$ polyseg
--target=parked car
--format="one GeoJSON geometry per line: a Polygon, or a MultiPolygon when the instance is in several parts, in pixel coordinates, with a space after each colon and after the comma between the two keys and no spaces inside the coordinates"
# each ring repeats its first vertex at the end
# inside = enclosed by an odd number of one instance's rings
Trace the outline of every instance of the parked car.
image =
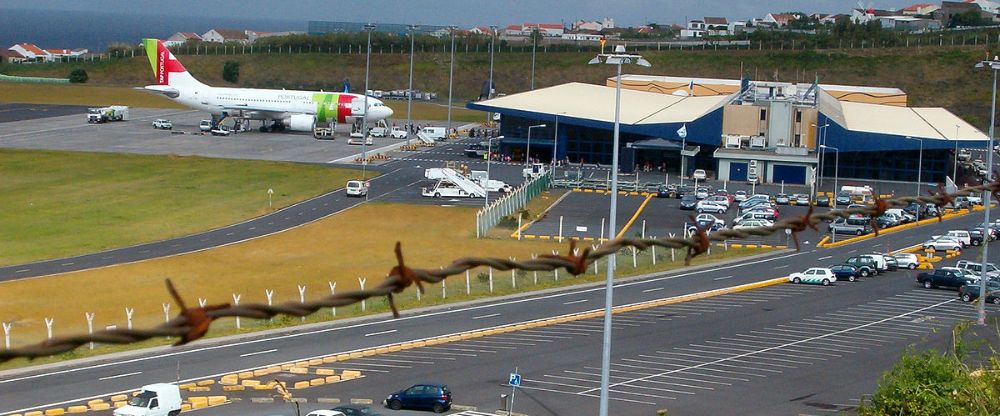
{"type": "Polygon", "coordinates": [[[859,276],[866,277],[876,275],[878,272],[877,264],[873,258],[866,256],[854,256],[847,259],[844,264],[857,267],[859,276]]]}
{"type": "Polygon", "coordinates": [[[342,412],[346,416],[381,416],[380,414],[374,411],[371,407],[367,405],[351,404],[346,404],[335,407],[330,410],[342,412]]]}
{"type": "Polygon", "coordinates": [[[949,230],[945,235],[952,237],[962,243],[963,248],[968,246],[972,244],[971,237],[970,233],[965,230],[949,230]]]}
{"type": "Polygon", "coordinates": [[[834,274],[838,280],[846,280],[852,282],[856,281],[860,276],[860,272],[858,268],[854,266],[845,264],[840,264],[838,265],[834,265],[829,268],[834,274]]]}
{"type": "Polygon", "coordinates": [[[405,139],[408,137],[408,133],[406,129],[394,126],[392,129],[390,133],[390,137],[394,139],[405,139]]]}
{"type": "Polygon", "coordinates": [[[395,392],[389,395],[385,401],[386,406],[393,410],[399,410],[403,408],[418,409],[429,409],[436,413],[441,413],[450,409],[452,402],[452,395],[448,387],[442,384],[428,383],[414,385],[406,389],[395,392]]]}
{"type": "Polygon", "coordinates": [[[983,230],[980,226],[980,228],[975,228],[968,230],[970,237],[972,247],[973,246],[979,246],[983,244],[984,238],[983,230]]]}
{"type": "Polygon", "coordinates": [[[829,232],[837,234],[850,234],[858,236],[864,235],[873,232],[873,229],[868,218],[866,217],[853,217],[848,219],[840,218],[837,219],[829,225],[829,232]]]}
{"type": "Polygon", "coordinates": [[[328,410],[323,409],[319,410],[316,410],[308,413],[306,416],[345,416],[344,413],[334,410],[328,410]]]}
{"type": "Polygon", "coordinates": [[[952,201],[945,205],[945,208],[958,209],[967,209],[971,208],[972,204],[968,197],[958,196],[959,197],[954,197],[952,201]]]}
{"type": "Polygon", "coordinates": [[[699,202],[696,197],[692,194],[693,195],[686,195],[680,199],[680,210],[694,210],[699,202]]]}
{"type": "Polygon", "coordinates": [[[732,205],[735,201],[735,199],[734,195],[728,192],[727,190],[723,189],[719,189],[715,191],[715,193],[711,196],[725,197],[728,202],[728,205],[732,205]]]}
{"type": "Polygon", "coordinates": [[[689,194],[693,196],[695,191],[694,187],[689,185],[683,185],[678,187],[674,197],[680,200],[684,196],[689,194]]]}
{"type": "Polygon", "coordinates": [[[775,203],[779,205],[789,205],[790,203],[790,196],[786,194],[777,194],[775,197],[775,203]]]}
{"type": "Polygon", "coordinates": [[[820,195],[815,198],[815,202],[816,206],[821,207],[829,207],[831,203],[831,199],[828,196],[824,195],[820,195]]]}
{"type": "Polygon", "coordinates": [[[838,279],[829,268],[815,267],[814,268],[810,268],[803,272],[794,273],[789,276],[789,281],[796,283],[802,283],[821,284],[825,286],[829,286],[838,279]]]}
{"type": "Polygon", "coordinates": [[[979,195],[971,194],[965,197],[968,200],[971,205],[982,205],[983,203],[982,197],[979,195]]]}
{"type": "Polygon", "coordinates": [[[919,273],[916,279],[917,283],[928,289],[940,287],[953,288],[957,289],[962,286],[977,281],[970,275],[966,275],[961,269],[945,267],[929,272],[919,273]]]}
{"type": "Polygon", "coordinates": [[[933,236],[932,238],[922,243],[922,247],[927,250],[935,251],[942,250],[961,250],[962,246],[961,242],[949,236],[933,236]]]}
{"type": "Polygon", "coordinates": [[[707,174],[705,170],[701,169],[695,169],[692,174],[692,178],[698,180],[704,180],[707,178],[707,174]]]}
{"type": "Polygon", "coordinates": [[[898,253],[892,256],[897,260],[899,268],[906,268],[912,270],[916,269],[919,265],[919,261],[916,255],[911,253],[898,253]]]}
{"type": "Polygon", "coordinates": [[[847,205],[851,203],[851,194],[848,192],[840,192],[836,197],[835,201],[837,205],[847,205]]]}
{"type": "Polygon", "coordinates": [[[353,180],[349,180],[346,185],[345,190],[345,195],[350,196],[362,197],[368,195],[369,185],[368,181],[353,180]]]}
{"type": "Polygon", "coordinates": [[[739,203],[738,207],[741,209],[745,209],[758,204],[763,203],[770,203],[769,197],[762,195],[755,195],[750,197],[739,203]]]}
{"type": "Polygon", "coordinates": [[[214,128],[210,130],[211,135],[216,136],[228,136],[232,133],[227,126],[219,125],[214,128]]]}
{"type": "Polygon", "coordinates": [[[695,219],[696,223],[700,226],[703,224],[719,224],[724,225],[725,221],[716,217],[711,214],[703,214],[696,215],[695,219]]]}
{"type": "Polygon", "coordinates": [[[768,219],[773,221],[778,219],[780,214],[777,209],[769,205],[764,205],[762,204],[754,206],[749,209],[743,211],[743,214],[750,213],[761,213],[765,214],[769,217],[768,219]]]}
{"type": "MultiPolygon", "coordinates": [[[[955,267],[972,271],[977,275],[980,276],[982,275],[982,263],[965,260],[961,260],[956,263],[955,267]]],[[[1000,270],[992,263],[987,263],[987,276],[991,278],[1000,277],[1000,270]]]]}
{"type": "Polygon", "coordinates": [[[718,204],[716,201],[702,200],[697,203],[695,208],[699,213],[710,212],[714,213],[723,214],[727,211],[726,206],[718,204]]]}
{"type": "Polygon", "coordinates": [[[659,185],[657,188],[657,198],[670,198],[674,197],[677,191],[676,186],[672,185],[659,185]]]}
{"type": "Polygon", "coordinates": [[[795,205],[800,206],[806,206],[810,205],[810,196],[806,194],[795,194],[791,196],[794,200],[795,205]]]}
{"type": "Polygon", "coordinates": [[[711,202],[719,205],[723,205],[728,210],[731,204],[730,200],[727,196],[715,194],[707,197],[703,200],[706,201],[711,202]]]}
{"type": "MultiPolygon", "coordinates": [[[[962,286],[958,289],[960,299],[966,302],[971,302],[979,298],[981,291],[981,282],[977,282],[971,285],[967,284],[962,286]]],[[[990,279],[985,283],[987,284],[986,291],[986,302],[988,302],[1000,305],[1000,280],[994,279],[990,279]]]]}
{"type": "Polygon", "coordinates": [[[882,255],[882,256],[886,262],[888,271],[895,271],[900,268],[898,260],[894,256],[890,255],[882,255]]]}
{"type": "Polygon", "coordinates": [[[210,132],[212,129],[212,121],[210,120],[201,120],[199,126],[199,130],[203,132],[210,132]]]}
{"type": "Polygon", "coordinates": [[[484,156],[487,152],[487,148],[478,143],[468,144],[470,145],[465,146],[464,153],[467,157],[480,158],[484,156]]]}
{"type": "Polygon", "coordinates": [[[912,214],[908,212],[903,209],[897,208],[892,208],[885,211],[886,214],[891,214],[899,218],[902,223],[909,223],[917,221],[916,215],[912,214]]]}
{"type": "Polygon", "coordinates": [[[696,198],[700,200],[705,199],[709,197],[709,188],[705,187],[698,187],[695,193],[696,198]]]}
{"type": "Polygon", "coordinates": [[[756,219],[747,219],[733,226],[732,229],[737,230],[742,229],[773,226],[772,222],[766,220],[756,219]]]}
{"type": "Polygon", "coordinates": [[[882,215],[874,219],[879,228],[882,229],[892,227],[898,225],[894,217],[886,215],[882,215]]]}
{"type": "Polygon", "coordinates": [[[157,119],[152,122],[153,129],[162,129],[171,130],[173,126],[172,127],[172,122],[170,120],[162,119],[157,119]]]}
{"type": "Polygon", "coordinates": [[[733,195],[735,203],[736,202],[742,202],[746,200],[748,196],[747,197],[747,192],[742,190],[738,190],[740,191],[736,191],[733,195]]]}
{"type": "Polygon", "coordinates": [[[878,275],[879,274],[889,271],[890,269],[889,263],[886,259],[886,255],[876,253],[874,254],[863,254],[858,257],[865,257],[869,258],[873,260],[875,264],[878,275]]]}
{"type": "Polygon", "coordinates": [[[762,220],[772,222],[775,220],[774,216],[769,214],[770,213],[755,211],[751,211],[742,214],[732,221],[734,225],[736,225],[748,220],[754,219],[755,220],[762,220]]]}

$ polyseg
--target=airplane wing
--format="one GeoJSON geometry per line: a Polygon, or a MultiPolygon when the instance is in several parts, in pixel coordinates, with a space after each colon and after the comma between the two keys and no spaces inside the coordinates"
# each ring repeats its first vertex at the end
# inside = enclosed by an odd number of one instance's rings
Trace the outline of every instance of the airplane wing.
{"type": "Polygon", "coordinates": [[[274,106],[264,105],[257,103],[249,104],[251,103],[228,103],[222,106],[222,109],[236,111],[236,110],[243,111],[252,111],[268,113],[279,113],[283,114],[288,113],[288,109],[276,105],[274,106]]]}

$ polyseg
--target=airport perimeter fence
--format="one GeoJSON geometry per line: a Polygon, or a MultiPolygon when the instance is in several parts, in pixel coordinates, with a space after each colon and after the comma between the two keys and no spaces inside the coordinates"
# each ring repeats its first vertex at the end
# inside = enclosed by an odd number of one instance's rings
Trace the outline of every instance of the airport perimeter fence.
{"type": "Polygon", "coordinates": [[[501,222],[503,218],[518,212],[533,198],[551,187],[552,183],[552,177],[551,172],[548,172],[527,182],[517,188],[494,201],[486,207],[478,211],[476,215],[476,233],[478,239],[487,234],[488,230],[501,222]]]}

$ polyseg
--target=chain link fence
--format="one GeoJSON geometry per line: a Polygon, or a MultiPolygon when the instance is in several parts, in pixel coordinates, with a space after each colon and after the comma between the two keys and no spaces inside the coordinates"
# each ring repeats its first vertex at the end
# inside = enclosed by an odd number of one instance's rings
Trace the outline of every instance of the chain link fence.
{"type": "Polygon", "coordinates": [[[476,217],[476,234],[478,239],[486,234],[490,228],[494,227],[505,217],[517,212],[527,204],[534,197],[550,188],[552,183],[552,177],[551,172],[546,172],[545,174],[537,177],[527,182],[510,192],[504,195],[477,212],[476,217]]]}

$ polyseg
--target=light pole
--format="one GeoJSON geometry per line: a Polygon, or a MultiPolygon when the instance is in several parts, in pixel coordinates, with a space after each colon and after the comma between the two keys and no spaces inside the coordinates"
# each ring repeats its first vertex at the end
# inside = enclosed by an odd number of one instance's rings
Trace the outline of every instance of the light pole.
{"type": "MultiPolygon", "coordinates": [[[[819,174],[817,180],[818,178],[818,184],[821,188],[822,184],[823,170],[822,171],[823,163],[823,154],[821,151],[819,155],[818,166],[818,170],[819,174]]],[[[817,127],[817,139],[821,146],[825,145],[825,141],[822,138],[822,133],[829,125],[828,123],[817,127]]],[[[817,126],[814,122],[812,126],[817,126]]],[[[836,192],[836,185],[835,190],[836,192]]]]}
{"type": "MultiPolygon", "coordinates": [[[[621,72],[622,64],[635,63],[645,67],[652,65],[640,55],[632,55],[626,54],[624,45],[616,45],[614,54],[599,54],[587,64],[600,64],[604,57],[604,63],[617,66],[615,101],[615,118],[613,134],[613,154],[611,171],[612,181],[611,185],[612,189],[608,234],[609,238],[614,239],[616,235],[616,223],[618,190],[619,134],[621,98],[621,72]]],[[[615,255],[608,257],[607,263],[606,290],[603,332],[602,361],[599,416],[608,416],[611,343],[613,296],[613,285],[615,262],[615,255]]]]}
{"type": "Polygon", "coordinates": [[[958,155],[958,141],[960,125],[956,124],[955,149],[953,165],[953,174],[952,179],[956,184],[957,189],[957,177],[958,155]]]}
{"type": "Polygon", "coordinates": [[[453,88],[453,84],[455,41],[455,34],[456,26],[450,26],[448,27],[451,38],[450,60],[449,79],[449,92],[448,101],[447,122],[448,132],[450,132],[452,128],[452,108],[453,88]]]}
{"type": "Polygon", "coordinates": [[[486,181],[486,186],[484,207],[489,205],[489,193],[488,189],[490,177],[490,164],[492,157],[492,141],[495,139],[503,139],[505,136],[489,137],[488,140],[487,162],[486,181]]]}
{"type": "Polygon", "coordinates": [[[555,178],[555,167],[557,163],[558,138],[559,120],[559,115],[566,113],[562,112],[555,115],[555,122],[553,138],[553,147],[552,154],[550,171],[555,178]]]}
{"type": "MultiPolygon", "coordinates": [[[[838,189],[837,188],[839,175],[839,148],[825,145],[820,145],[820,149],[831,149],[835,151],[835,169],[834,186],[834,190],[838,189]]],[[[835,210],[837,206],[836,198],[834,198],[833,206],[835,210]]]]}
{"type": "MultiPolygon", "coordinates": [[[[420,26],[414,25],[409,25],[408,28],[410,32],[411,42],[409,77],[409,84],[407,92],[408,99],[407,106],[407,123],[405,128],[407,129],[407,136],[406,144],[410,145],[410,137],[409,133],[412,122],[411,112],[412,108],[413,88],[413,72],[415,49],[415,31],[420,26]]],[[[449,109],[449,121],[450,119],[450,107],[449,109]]]]}
{"type": "MultiPolygon", "coordinates": [[[[997,89],[997,71],[1000,70],[1000,58],[995,56],[992,61],[982,61],[976,65],[977,68],[988,67],[993,70],[992,100],[988,142],[986,148],[987,156],[986,183],[992,182],[993,156],[993,144],[995,128],[996,103],[997,89]]],[[[985,312],[985,304],[987,284],[988,278],[986,274],[988,263],[987,254],[988,239],[984,238],[982,246],[982,270],[983,272],[980,281],[980,294],[978,302],[978,318],[977,320],[980,325],[985,325],[986,321],[985,312]]],[[[984,205],[984,236],[989,228],[990,216],[991,196],[990,192],[984,190],[982,198],[984,205]]]]}
{"type": "Polygon", "coordinates": [[[526,167],[530,165],[530,145],[531,129],[536,128],[542,128],[546,127],[546,124],[541,124],[537,125],[533,125],[528,127],[527,142],[525,157],[525,163],[526,167]]]}
{"type": "Polygon", "coordinates": [[[531,77],[530,90],[534,90],[535,86],[535,60],[537,44],[537,39],[540,33],[537,27],[532,33],[532,42],[533,40],[532,49],[532,56],[531,73],[531,77]]]}
{"type": "Polygon", "coordinates": [[[921,138],[914,139],[914,138],[910,136],[906,136],[906,139],[913,140],[918,140],[920,144],[918,159],[918,167],[917,188],[916,195],[919,196],[921,192],[922,176],[922,163],[923,143],[923,139],[921,138]]]}
{"type": "Polygon", "coordinates": [[[366,152],[366,143],[368,139],[367,122],[369,108],[368,105],[369,78],[371,47],[371,33],[375,28],[375,24],[369,23],[364,25],[364,29],[367,33],[367,47],[366,58],[365,81],[364,108],[362,126],[362,154],[363,172],[362,181],[366,178],[367,157],[366,152]]]}
{"type": "MultiPolygon", "coordinates": [[[[490,53],[490,67],[488,85],[487,100],[492,99],[493,87],[494,61],[494,45],[497,33],[497,26],[491,24],[490,28],[491,32],[490,53]]],[[[487,123],[492,122],[492,113],[488,113],[488,118],[487,123]]]]}

